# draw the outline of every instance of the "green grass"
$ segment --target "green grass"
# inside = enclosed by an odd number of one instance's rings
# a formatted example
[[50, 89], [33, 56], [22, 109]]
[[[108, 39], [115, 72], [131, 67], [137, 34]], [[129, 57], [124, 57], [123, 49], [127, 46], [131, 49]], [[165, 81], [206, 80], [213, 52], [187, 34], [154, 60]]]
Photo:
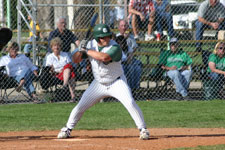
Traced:
[[[192, 128], [213, 128], [220, 127], [225, 128], [225, 108], [224, 110], [225, 101], [219, 100], [215, 100], [211, 101], [145, 101], [137, 102], [143, 112], [147, 126], [150, 128], [175, 128], [179, 127]], [[35, 130], [57, 130], [64, 126], [67, 120], [69, 115], [75, 104], [63, 103], [48, 103], [39, 105], [29, 104], [1, 105], [0, 108], [0, 131], [12, 131]], [[99, 103], [94, 106], [88, 110], [86, 112], [78, 124], [76, 129], [86, 129], [90, 130], [99, 129], [132, 128], [135, 128], [135, 124], [126, 110], [121, 103], [113, 102], [106, 103]]]

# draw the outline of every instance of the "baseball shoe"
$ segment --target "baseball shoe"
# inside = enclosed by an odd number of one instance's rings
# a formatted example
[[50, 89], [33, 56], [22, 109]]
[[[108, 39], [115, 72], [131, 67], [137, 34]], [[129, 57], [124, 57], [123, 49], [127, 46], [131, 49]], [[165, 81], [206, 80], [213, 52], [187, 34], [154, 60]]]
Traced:
[[135, 40], [139, 40], [141, 38], [137, 35], [135, 36], [134, 37]]
[[145, 34], [145, 41], [149, 41], [154, 40], [155, 37], [151, 34], [152, 35]]
[[57, 138], [60, 139], [65, 139], [70, 137], [70, 134], [72, 130], [66, 127], [63, 127], [58, 134]]
[[140, 132], [140, 139], [143, 140], [148, 140], [150, 136], [150, 134], [148, 130], [149, 129], [142, 128]]

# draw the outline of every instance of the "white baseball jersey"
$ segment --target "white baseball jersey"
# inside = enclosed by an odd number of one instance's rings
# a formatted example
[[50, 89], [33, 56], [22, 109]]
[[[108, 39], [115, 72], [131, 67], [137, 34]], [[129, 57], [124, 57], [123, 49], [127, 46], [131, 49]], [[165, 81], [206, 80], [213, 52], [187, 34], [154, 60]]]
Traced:
[[[138, 106], [135, 102], [132, 95], [131, 91], [129, 87], [121, 65], [121, 61], [113, 61], [107, 64], [104, 64], [104, 63], [93, 58], [89, 56], [89, 60], [90, 60], [92, 66], [92, 70], [95, 78], [90, 85], [83, 94], [80, 101], [79, 102], [74, 108], [71, 113], [66, 126], [70, 129], [73, 129], [80, 119], [85, 111], [92, 106], [98, 102], [102, 99], [108, 97], [113, 97], [119, 100], [124, 106], [126, 108], [133, 119], [138, 129], [146, 128], [142, 112]], [[87, 48], [90, 48], [92, 50], [100, 51], [96, 41], [94, 40], [93, 40], [88, 43]], [[111, 40], [108, 46], [104, 47], [101, 51], [102, 52], [108, 53], [111, 49], [110, 49], [113, 45], [118, 44], [113, 40]], [[119, 47], [120, 57], [122, 52], [120, 48]]]
[[[99, 82], [104, 84], [105, 83], [110, 83], [119, 77], [123, 74], [123, 69], [121, 63], [121, 61], [116, 62], [112, 62], [108, 64], [105, 64], [102, 62], [92, 58], [93, 57], [89, 57], [89, 61], [91, 62], [93, 74], [95, 79]], [[99, 49], [97, 45], [97, 41], [95, 40], [93, 40], [88, 43], [87, 48], [88, 49], [99, 51]], [[109, 51], [112, 46], [113, 45], [117, 45], [117, 43], [113, 40], [111, 40], [109, 46], [103, 48], [101, 51], [102, 52], [107, 53], [105, 52]]]

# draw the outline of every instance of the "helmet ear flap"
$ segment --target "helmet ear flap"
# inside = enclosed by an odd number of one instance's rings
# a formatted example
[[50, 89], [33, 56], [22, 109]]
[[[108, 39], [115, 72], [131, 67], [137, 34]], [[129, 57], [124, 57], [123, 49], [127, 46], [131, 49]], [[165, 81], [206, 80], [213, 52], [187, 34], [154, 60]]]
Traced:
[[94, 38], [98, 43], [100, 41], [98, 37], [94, 37]]

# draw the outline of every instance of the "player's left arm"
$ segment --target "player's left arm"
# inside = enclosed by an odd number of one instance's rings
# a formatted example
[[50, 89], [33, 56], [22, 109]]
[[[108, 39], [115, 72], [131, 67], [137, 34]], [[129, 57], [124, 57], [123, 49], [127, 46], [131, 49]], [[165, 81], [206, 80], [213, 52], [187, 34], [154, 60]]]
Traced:
[[119, 46], [117, 45], [113, 45], [106, 53], [102, 52], [95, 51], [93, 50], [89, 50], [87, 51], [87, 55], [90, 56], [95, 59], [106, 63], [112, 61], [116, 61], [116, 62], [121, 60], [122, 54], [122, 52]]
[[81, 56], [83, 56], [83, 52], [79, 51], [77, 51], [77, 52], [73, 54], [72, 59], [73, 62], [76, 63], [80, 63], [82, 61], [83, 57]]

